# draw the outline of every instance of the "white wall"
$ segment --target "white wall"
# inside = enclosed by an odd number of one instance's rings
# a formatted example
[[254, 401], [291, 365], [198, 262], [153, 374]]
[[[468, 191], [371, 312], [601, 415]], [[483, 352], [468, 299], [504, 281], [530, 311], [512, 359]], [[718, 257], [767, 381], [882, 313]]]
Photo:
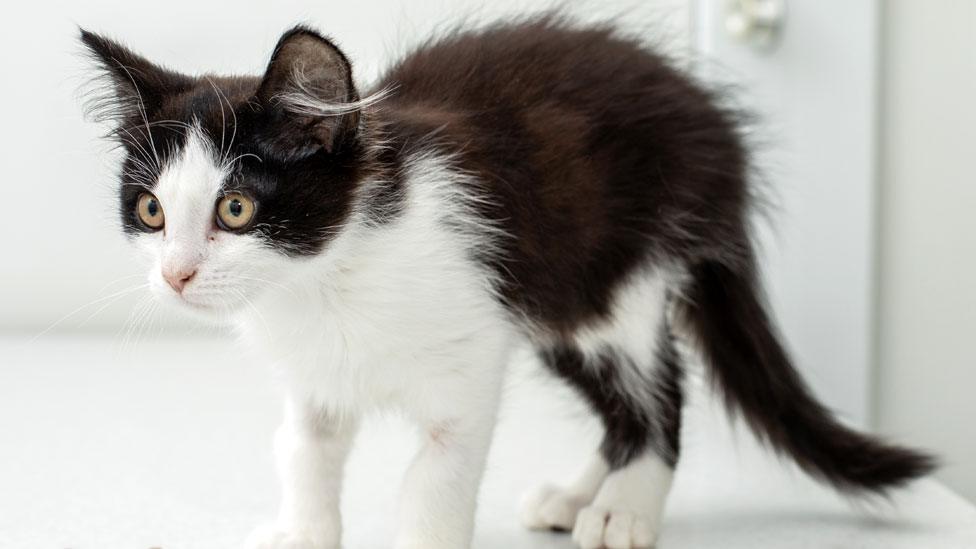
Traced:
[[825, 0], [789, 3], [778, 40], [773, 48], [760, 48], [731, 36], [726, 27], [726, 1], [698, 0], [698, 44], [703, 53], [705, 74], [710, 77], [737, 84], [736, 99], [760, 117], [752, 136], [753, 156], [764, 197], [771, 205], [757, 223], [758, 258], [772, 310], [794, 360], [818, 397], [846, 420], [860, 427], [869, 424], [873, 357], [875, 222], [877, 63], [877, 5], [874, 1]]
[[883, 430], [939, 451], [947, 461], [941, 477], [972, 500], [976, 500], [976, 280], [976, 54], [976, 3], [951, 0], [890, 0], [886, 3], [882, 119], [882, 174], [880, 188], [881, 238], [879, 320], [878, 419]]
[[[271, 2], [169, 0], [162, 9], [157, 1], [39, 0], [6, 7], [0, 28], [0, 66], [5, 71], [0, 93], [4, 124], [0, 132], [0, 162], [3, 166], [0, 201], [0, 330], [39, 333], [76, 308], [144, 281], [117, 226], [113, 157], [106, 155], [107, 144], [98, 139], [99, 129], [83, 121], [77, 89], [86, 79], [88, 65], [77, 43], [77, 24], [119, 38], [147, 56], [184, 71], [259, 72], [281, 32], [297, 22], [308, 21], [337, 39], [354, 61], [360, 80], [367, 82], [400, 51], [439, 25], [472, 14], [475, 21], [507, 13], [522, 13], [552, 4], [551, 0], [361, 0], [353, 3], [322, 0], [286, 0]], [[616, 0], [588, 0], [571, 4], [571, 11], [585, 17], [603, 17], [626, 12], [629, 23], [676, 37], [679, 44], [687, 44], [688, 27], [687, 0], [624, 1]], [[139, 292], [100, 311], [100, 301], [57, 324], [57, 329], [119, 330], [145, 293]]]

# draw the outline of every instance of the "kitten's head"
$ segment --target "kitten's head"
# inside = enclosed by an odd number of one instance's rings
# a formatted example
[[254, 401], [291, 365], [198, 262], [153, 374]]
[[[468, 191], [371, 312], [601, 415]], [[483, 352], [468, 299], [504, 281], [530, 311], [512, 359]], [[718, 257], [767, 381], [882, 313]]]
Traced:
[[101, 71], [105, 85], [93, 104], [96, 119], [108, 119], [125, 154], [120, 179], [120, 210], [123, 229], [150, 258], [149, 284], [156, 296], [200, 311], [229, 312], [240, 310], [265, 287], [272, 285], [298, 259], [319, 254], [348, 220], [357, 184], [365, 177], [364, 106], [353, 85], [350, 62], [334, 44], [308, 28], [298, 27], [282, 35], [263, 77], [188, 76], [162, 68], [113, 41], [83, 30], [80, 37]]

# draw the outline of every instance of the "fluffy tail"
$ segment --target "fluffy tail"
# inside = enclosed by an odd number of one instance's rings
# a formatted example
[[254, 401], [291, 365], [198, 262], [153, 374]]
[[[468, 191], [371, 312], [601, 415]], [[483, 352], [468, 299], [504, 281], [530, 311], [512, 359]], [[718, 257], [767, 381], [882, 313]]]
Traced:
[[715, 262], [704, 262], [692, 268], [690, 286], [679, 309], [685, 324], [697, 339], [716, 385], [723, 395], [730, 410], [741, 414], [760, 439], [777, 451], [787, 454], [805, 471], [845, 492], [868, 491], [880, 493], [928, 473], [935, 467], [935, 460], [925, 453], [886, 443], [841, 425], [826, 408], [816, 400], [792, 365], [786, 352], [777, 337], [759, 294], [754, 269], [748, 268], [745, 273]]

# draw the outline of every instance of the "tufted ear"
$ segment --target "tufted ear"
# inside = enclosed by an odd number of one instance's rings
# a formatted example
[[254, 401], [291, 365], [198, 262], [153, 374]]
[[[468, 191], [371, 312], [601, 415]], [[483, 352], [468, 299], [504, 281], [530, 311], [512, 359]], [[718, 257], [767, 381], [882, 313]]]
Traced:
[[277, 155], [288, 158], [300, 158], [321, 150], [332, 153], [354, 140], [360, 120], [361, 103], [353, 82], [351, 65], [345, 55], [329, 40], [307, 27], [300, 26], [287, 31], [278, 42], [256, 95], [256, 99], [265, 113], [267, 126], [264, 141]]
[[120, 128], [141, 124], [144, 116], [148, 119], [159, 109], [167, 96], [187, 90], [192, 84], [192, 78], [158, 66], [114, 41], [81, 28], [80, 39], [101, 72], [99, 82], [105, 86], [97, 90], [88, 105], [96, 120], [110, 120]]

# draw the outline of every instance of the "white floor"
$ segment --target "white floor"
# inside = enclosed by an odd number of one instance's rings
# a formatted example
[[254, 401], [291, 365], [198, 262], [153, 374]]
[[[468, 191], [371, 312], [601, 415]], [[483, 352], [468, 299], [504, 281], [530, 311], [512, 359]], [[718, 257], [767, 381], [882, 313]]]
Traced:
[[[278, 417], [277, 397], [266, 369], [241, 356], [230, 341], [218, 339], [160, 339], [120, 345], [113, 339], [49, 336], [33, 342], [15, 338], [0, 339], [0, 549], [234, 549], [254, 524], [273, 513], [276, 497], [269, 442]], [[701, 395], [689, 409], [684, 438], [685, 451], [659, 545], [660, 549], [811, 548], [976, 548], [976, 509], [934, 481], [923, 481], [895, 499], [895, 504], [857, 509], [759, 451], [747, 436], [735, 436]], [[570, 549], [565, 535], [525, 533], [518, 525], [514, 508], [521, 492], [542, 478], [558, 480], [573, 472], [595, 445], [596, 428], [565, 397], [564, 390], [516, 371], [483, 490], [476, 549]], [[377, 549], [391, 546], [396, 487], [414, 444], [409, 430], [396, 418], [379, 418], [368, 425], [351, 460], [345, 507], [347, 549]]]

